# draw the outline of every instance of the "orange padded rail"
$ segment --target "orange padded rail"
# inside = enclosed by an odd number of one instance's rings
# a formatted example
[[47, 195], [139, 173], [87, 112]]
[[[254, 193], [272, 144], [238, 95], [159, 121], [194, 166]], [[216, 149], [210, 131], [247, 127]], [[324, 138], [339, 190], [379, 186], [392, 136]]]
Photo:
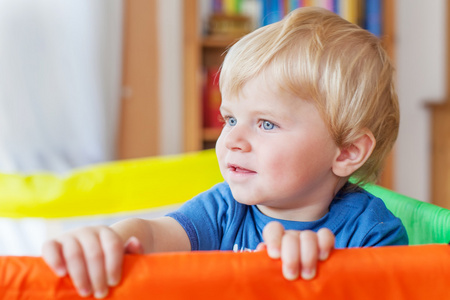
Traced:
[[[298, 280], [291, 282], [284, 279], [281, 273], [281, 261], [268, 258], [265, 252], [251, 253], [213, 252], [204, 252], [126, 256], [124, 264], [124, 276], [120, 285], [109, 292], [108, 299], [275, 299], [450, 299], [450, 245], [433, 245], [384, 247], [374, 248], [359, 248], [335, 250], [327, 261], [320, 263], [317, 277], [310, 281]], [[39, 257], [0, 257], [0, 299], [37, 299], [79, 299], [69, 278], [57, 278]]]

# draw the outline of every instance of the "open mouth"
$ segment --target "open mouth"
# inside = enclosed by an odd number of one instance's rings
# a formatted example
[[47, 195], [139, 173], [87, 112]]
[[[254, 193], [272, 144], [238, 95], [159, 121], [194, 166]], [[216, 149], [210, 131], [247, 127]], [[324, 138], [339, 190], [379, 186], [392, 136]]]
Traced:
[[233, 172], [247, 174], [255, 173], [257, 172], [247, 169], [243, 168], [239, 166], [231, 164], [228, 165], [229, 170]]

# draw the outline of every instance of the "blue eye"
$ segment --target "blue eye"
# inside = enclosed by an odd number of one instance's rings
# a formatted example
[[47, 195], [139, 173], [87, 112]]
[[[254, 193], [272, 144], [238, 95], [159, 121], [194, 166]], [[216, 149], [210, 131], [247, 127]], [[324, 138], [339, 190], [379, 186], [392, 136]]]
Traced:
[[275, 124], [272, 123], [268, 121], [263, 121], [262, 124], [263, 129], [266, 130], [271, 130], [275, 128]]
[[230, 126], [235, 126], [237, 123], [237, 119], [233, 117], [228, 117], [227, 120], [227, 124]]

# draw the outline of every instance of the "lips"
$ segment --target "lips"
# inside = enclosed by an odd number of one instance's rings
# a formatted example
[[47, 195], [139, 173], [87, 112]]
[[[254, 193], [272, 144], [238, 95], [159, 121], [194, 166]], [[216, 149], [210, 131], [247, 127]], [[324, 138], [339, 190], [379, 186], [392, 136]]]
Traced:
[[229, 164], [227, 166], [230, 171], [241, 174], [253, 174], [257, 172], [238, 166], [239, 165]]

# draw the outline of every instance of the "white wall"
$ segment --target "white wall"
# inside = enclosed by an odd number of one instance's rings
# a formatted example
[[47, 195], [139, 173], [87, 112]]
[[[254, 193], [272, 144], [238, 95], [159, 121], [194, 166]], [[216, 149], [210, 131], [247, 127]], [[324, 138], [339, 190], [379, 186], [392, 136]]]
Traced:
[[118, 108], [121, 82], [121, 62], [122, 0], [64, 0], [0, 0], [0, 172], [30, 172], [43, 171], [66, 172], [72, 168], [113, 159], [114, 158]]
[[446, 69], [446, 36], [445, 10], [446, 0], [433, 0], [429, 1], [417, 0], [397, 0], [397, 35], [396, 48], [397, 74], [398, 83], [397, 87], [401, 112], [401, 119], [400, 130], [397, 144], [395, 162], [395, 190], [406, 195], [425, 201], [430, 201], [430, 185], [431, 141], [430, 112], [426, 107], [426, 103], [442, 101], [445, 97]]
[[[122, 32], [123, 0], [0, 0], [0, 172], [30, 172], [43, 171], [66, 172], [75, 167], [116, 159], [116, 152], [119, 104], [122, 81]], [[158, 40], [160, 86], [160, 153], [169, 154], [183, 152], [182, 128], [183, 124], [183, 0], [158, 0]]]

